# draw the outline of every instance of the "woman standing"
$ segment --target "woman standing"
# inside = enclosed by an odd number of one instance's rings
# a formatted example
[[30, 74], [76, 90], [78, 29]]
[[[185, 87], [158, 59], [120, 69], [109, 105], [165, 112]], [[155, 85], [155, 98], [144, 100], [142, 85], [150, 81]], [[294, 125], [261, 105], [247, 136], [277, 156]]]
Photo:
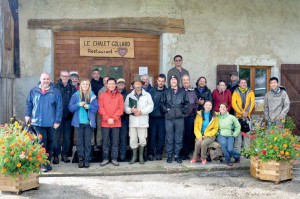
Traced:
[[221, 103], [219, 107], [220, 114], [218, 116], [219, 129], [219, 133], [217, 137], [217, 140], [220, 144], [222, 148], [223, 153], [225, 157], [226, 162], [228, 166], [232, 166], [231, 159], [232, 155], [235, 159], [235, 163], [239, 163], [240, 161], [240, 153], [237, 152], [234, 148], [234, 144], [235, 138], [239, 135], [241, 128], [240, 124], [238, 120], [235, 116], [229, 114], [227, 110], [228, 110], [227, 104], [223, 103]]
[[95, 115], [98, 109], [98, 105], [97, 101], [96, 96], [91, 90], [91, 85], [89, 79], [83, 79], [80, 84], [80, 88], [77, 92], [73, 94], [69, 104], [69, 108], [70, 112], [74, 113], [72, 120], [72, 126], [74, 126], [77, 131], [77, 149], [79, 161], [78, 165], [79, 169], [84, 167], [87, 168], [90, 166], [91, 140], [93, 130], [96, 126]]
[[190, 163], [196, 163], [197, 157], [199, 154], [201, 149], [201, 158], [202, 164], [206, 164], [207, 162], [206, 157], [207, 159], [207, 150], [210, 144], [214, 142], [218, 131], [218, 119], [215, 112], [212, 108], [212, 102], [210, 101], [205, 101], [202, 110], [197, 112], [197, 116], [196, 117], [194, 127], [194, 133], [196, 137], [195, 146], [193, 157], [193, 158]]
[[221, 103], [226, 103], [227, 105], [227, 110], [230, 111], [231, 107], [231, 103], [232, 99], [230, 90], [228, 88], [227, 90], [226, 84], [224, 80], [220, 80], [218, 84], [217, 89], [216, 89], [212, 92], [212, 96], [214, 104], [213, 108], [215, 112], [219, 112], [219, 108]]

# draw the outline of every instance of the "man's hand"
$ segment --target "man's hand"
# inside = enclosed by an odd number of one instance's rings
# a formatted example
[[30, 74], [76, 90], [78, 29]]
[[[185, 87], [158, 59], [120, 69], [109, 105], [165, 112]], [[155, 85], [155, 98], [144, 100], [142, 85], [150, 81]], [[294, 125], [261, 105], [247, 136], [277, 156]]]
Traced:
[[61, 125], [58, 123], [54, 123], [53, 128], [56, 129]]
[[248, 113], [244, 111], [243, 110], [242, 115], [245, 119], [248, 115]]
[[131, 109], [131, 112], [135, 114], [138, 110], [137, 107], [136, 109], [134, 105]]
[[79, 104], [82, 108], [85, 104], [85, 102], [80, 102], [80, 104]]
[[138, 116], [142, 115], [142, 114], [141, 110], [137, 109], [137, 112], [133, 115]]
[[30, 119], [32, 118], [29, 117], [25, 117], [25, 123], [28, 124], [30, 123]]
[[108, 120], [108, 124], [110, 124], [110, 125], [114, 124], [114, 119], [113, 118], [109, 118]]

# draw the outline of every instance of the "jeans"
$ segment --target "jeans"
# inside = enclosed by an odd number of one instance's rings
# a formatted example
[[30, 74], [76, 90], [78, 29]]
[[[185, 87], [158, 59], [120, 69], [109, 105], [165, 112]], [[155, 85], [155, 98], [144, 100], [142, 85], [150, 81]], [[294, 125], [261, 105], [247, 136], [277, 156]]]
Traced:
[[[67, 157], [68, 155], [70, 145], [71, 141], [72, 128], [71, 125], [71, 120], [63, 120], [60, 125], [56, 131], [55, 138], [54, 152], [53, 153], [54, 157], [57, 157], [62, 153], [62, 155]], [[61, 151], [61, 136], [63, 136], [62, 148], [62, 152]]]
[[126, 154], [127, 146], [129, 135], [129, 129], [128, 124], [129, 126], [128, 119], [124, 118], [121, 118], [121, 121], [122, 125], [120, 129], [119, 138], [119, 143], [120, 141], [119, 145], [120, 157], [122, 159], [126, 159]]
[[90, 161], [91, 147], [91, 139], [93, 131], [93, 127], [92, 129], [89, 124], [80, 124], [79, 128], [75, 128], [77, 129], [77, 147], [78, 157], [79, 159], [83, 158], [84, 159], [86, 163]]
[[[111, 145], [111, 159], [113, 160], [117, 160], [118, 156], [119, 146], [119, 132], [120, 128], [108, 128], [102, 127], [102, 132], [103, 144], [102, 142], [103, 158], [105, 160], [109, 160], [109, 155], [110, 147]], [[113, 140], [110, 140], [111, 139]]]
[[184, 127], [184, 118], [179, 118], [181, 119], [174, 119], [170, 120], [166, 119], [165, 121], [166, 131], [166, 150], [169, 157], [172, 157], [175, 153], [175, 156], [179, 157], [180, 154], [179, 154], [182, 148], [183, 135]]
[[229, 163], [231, 162], [231, 157], [232, 155], [235, 159], [236, 160], [240, 160], [240, 153], [235, 150], [234, 148], [234, 144], [235, 138], [232, 136], [226, 136], [218, 135], [217, 137], [217, 141], [220, 143], [223, 153], [225, 157], [226, 162]]
[[[155, 156], [154, 155], [154, 154], [158, 155], [162, 155], [165, 141], [166, 130], [165, 129], [165, 118], [161, 117], [156, 118], [154, 117], [150, 117], [149, 123], [150, 125], [149, 134], [148, 153], [147, 151], [148, 156], [151, 155]], [[154, 153], [154, 152], [156, 148], [156, 153]]]
[[194, 127], [194, 123], [195, 117], [193, 116], [189, 116], [184, 118], [184, 123], [185, 129], [184, 127], [183, 142], [182, 155], [185, 156], [189, 155], [192, 151], [193, 151], [195, 142]]
[[41, 144], [43, 143], [43, 147], [45, 148], [47, 153], [49, 154], [48, 159], [51, 163], [52, 158], [52, 154], [55, 140], [55, 131], [57, 130], [52, 127], [46, 127], [34, 126], [34, 129], [36, 132], [38, 136], [40, 134], [42, 137], [42, 139], [39, 138], [38, 143]]

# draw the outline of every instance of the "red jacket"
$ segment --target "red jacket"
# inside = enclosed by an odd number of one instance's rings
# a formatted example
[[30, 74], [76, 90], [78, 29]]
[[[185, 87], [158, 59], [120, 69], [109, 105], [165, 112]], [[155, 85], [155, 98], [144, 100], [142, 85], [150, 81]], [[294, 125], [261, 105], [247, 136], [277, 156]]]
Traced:
[[212, 93], [213, 102], [213, 107], [214, 111], [219, 112], [219, 107], [222, 102], [224, 103], [225, 102], [228, 106], [227, 105], [227, 110], [230, 111], [231, 107], [231, 103], [232, 99], [230, 90], [228, 89], [227, 89], [223, 92], [221, 92], [217, 89], [215, 89]]
[[[115, 90], [111, 92], [110, 90], [105, 90], [107, 91], [103, 93], [99, 96], [98, 101], [98, 103], [99, 107], [98, 112], [101, 117], [101, 127], [111, 128], [120, 127], [121, 127], [121, 116], [123, 115], [124, 109], [124, 103], [123, 96], [116, 90]], [[109, 117], [114, 119], [114, 124], [110, 125], [109, 123], [108, 125], [108, 121]]]

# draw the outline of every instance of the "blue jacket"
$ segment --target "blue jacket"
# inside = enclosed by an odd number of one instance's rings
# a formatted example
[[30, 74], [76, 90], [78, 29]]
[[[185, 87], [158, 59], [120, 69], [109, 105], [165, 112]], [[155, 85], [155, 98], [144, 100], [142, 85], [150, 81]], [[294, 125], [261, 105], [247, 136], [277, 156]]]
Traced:
[[44, 94], [42, 94], [42, 92], [38, 85], [32, 89], [31, 90], [27, 98], [26, 105], [26, 116], [31, 118], [31, 124], [36, 126], [47, 127], [52, 127], [54, 123], [60, 123], [62, 119], [63, 108], [62, 105], [62, 99], [60, 91], [56, 88], [55, 88], [53, 83], [50, 83], [50, 87], [48, 91]]
[[[72, 126], [79, 128], [79, 111], [80, 95], [80, 91], [76, 91], [72, 96], [68, 107], [70, 112], [74, 113], [73, 115], [72, 122]], [[96, 124], [95, 113], [97, 113], [98, 109], [98, 103], [96, 97], [96, 96], [92, 91], [91, 93], [91, 98], [88, 111], [88, 116], [90, 121], [90, 125], [92, 128], [96, 128]]]

